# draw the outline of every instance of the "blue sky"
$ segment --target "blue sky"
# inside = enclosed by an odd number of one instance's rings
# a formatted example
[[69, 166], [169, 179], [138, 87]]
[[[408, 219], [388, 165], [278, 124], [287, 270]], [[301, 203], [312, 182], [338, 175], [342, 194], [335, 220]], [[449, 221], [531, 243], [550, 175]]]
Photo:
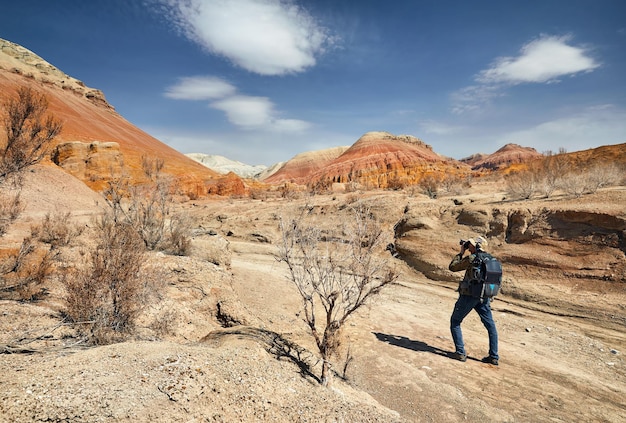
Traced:
[[478, 152], [491, 153], [510, 142], [544, 151], [562, 148], [572, 151], [626, 142], [626, 1], [620, 0], [230, 0], [0, 0], [0, 37], [21, 44], [68, 74], [105, 93], [108, 101], [130, 122], [183, 153], [217, 154], [252, 165], [285, 161], [298, 153], [354, 143], [364, 132], [381, 131], [418, 136], [438, 153], [459, 159]]

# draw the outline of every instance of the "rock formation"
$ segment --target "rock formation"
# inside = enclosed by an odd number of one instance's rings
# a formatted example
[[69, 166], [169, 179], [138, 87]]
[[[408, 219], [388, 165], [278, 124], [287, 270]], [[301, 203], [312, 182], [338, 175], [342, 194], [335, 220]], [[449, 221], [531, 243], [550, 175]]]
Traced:
[[306, 184], [311, 175], [324, 168], [349, 148], [345, 146], [315, 151], [302, 153], [295, 156], [284, 164], [280, 169], [270, 176], [264, 179], [264, 182], [276, 184], [286, 182], [292, 182]]
[[211, 181], [208, 186], [208, 194], [213, 194], [223, 196], [243, 196], [247, 195], [249, 190], [241, 179], [235, 173], [231, 172], [224, 177]]
[[104, 175], [120, 175], [124, 166], [122, 155], [120, 151], [119, 144], [114, 142], [100, 142], [96, 141], [89, 143], [75, 141], [58, 144], [54, 150], [51, 157], [53, 162], [77, 178], [86, 181], [95, 181], [103, 178]]
[[488, 155], [480, 154], [475, 154], [467, 158], [460, 160], [472, 167], [472, 170], [478, 170], [482, 169], [495, 170], [519, 163], [526, 163], [544, 156], [533, 148], [527, 147], [523, 147], [517, 144], [509, 143], [504, 146], [492, 154]]
[[[318, 184], [329, 185], [336, 183], [354, 183], [369, 188], [386, 188], [413, 184], [419, 182], [426, 174], [462, 174], [470, 171], [467, 166], [455, 160], [446, 158], [434, 152], [431, 147], [415, 137], [406, 135], [397, 136], [386, 132], [369, 132], [364, 135], [352, 146], [317, 170], [311, 171], [311, 167], [298, 166], [297, 162], [288, 162], [283, 168], [266, 182], [275, 182], [279, 180], [312, 185]], [[290, 169], [289, 173], [282, 170]]]

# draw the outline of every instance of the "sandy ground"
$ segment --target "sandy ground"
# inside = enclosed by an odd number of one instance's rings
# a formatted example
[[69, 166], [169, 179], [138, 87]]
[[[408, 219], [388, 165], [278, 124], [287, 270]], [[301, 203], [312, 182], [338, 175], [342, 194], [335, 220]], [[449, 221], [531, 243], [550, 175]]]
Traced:
[[[36, 352], [0, 354], [0, 422], [103, 422], [126, 421], [235, 422], [271, 421], [276, 422], [457, 422], [569, 422], [578, 421], [621, 422], [626, 414], [626, 336], [624, 330], [626, 295], [623, 282], [602, 284], [571, 294], [585, 280], [563, 277], [542, 282], [553, 287], [538, 301], [528, 301], [513, 295], [501, 295], [492, 304], [500, 338], [500, 366], [494, 367], [478, 361], [487, 353], [487, 335], [475, 313], [462, 324], [469, 358], [465, 364], [447, 357], [453, 348], [449, 332], [449, 317], [457, 296], [454, 281], [432, 280], [401, 259], [389, 259], [401, 273], [397, 281], [347, 323], [342, 355], [333, 362], [336, 375], [332, 389], [318, 386], [319, 362], [305, 324], [299, 316], [300, 298], [286, 277], [286, 268], [276, 260], [276, 216], [284, 210], [313, 201], [333, 218], [336, 207], [354, 200], [355, 194], [338, 194], [289, 201], [234, 199], [194, 201], [180, 207], [191, 216], [199, 234], [214, 230], [218, 235], [197, 235], [196, 245], [219, 245], [226, 257], [218, 265], [197, 252], [190, 257], [174, 257], [155, 252], [149, 259], [163, 271], [167, 281], [162, 302], [148, 309], [135, 335], [125, 343], [87, 348], [76, 338], [74, 329], [61, 321], [62, 292], [52, 285], [50, 296], [34, 304], [0, 300], [0, 347], [23, 347]], [[393, 242], [392, 226], [403, 216], [406, 203], [444, 209], [451, 199], [431, 200], [391, 192], [362, 195], [384, 218]], [[3, 242], [18, 238], [47, 209], [59, 209], [36, 189], [23, 218]], [[446, 264], [457, 250], [456, 228], [452, 227], [432, 243], [450, 255], [436, 259]], [[84, 199], [73, 211], [81, 222], [95, 210], [92, 197]], [[623, 193], [600, 200], [604, 211], [623, 208]], [[511, 268], [517, 284], [536, 283], [535, 275]], [[171, 322], [167, 332], [154, 332], [154, 322], [167, 317]], [[80, 186], [64, 185], [64, 191], [87, 196]], [[225, 315], [240, 324], [228, 328], [222, 327]], [[312, 365], [310, 375], [299, 366], [303, 361]], [[582, 207], [556, 202], [553, 207]]]

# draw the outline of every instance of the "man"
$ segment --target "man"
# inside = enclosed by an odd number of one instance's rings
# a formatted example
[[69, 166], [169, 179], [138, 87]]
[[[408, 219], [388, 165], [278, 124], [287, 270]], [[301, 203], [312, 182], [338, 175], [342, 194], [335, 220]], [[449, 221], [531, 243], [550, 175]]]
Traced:
[[[487, 241], [480, 237], [475, 238], [471, 238], [462, 244], [460, 253], [454, 256], [449, 266], [450, 271], [466, 271], [463, 279], [459, 286], [459, 297], [455, 305], [450, 321], [450, 327], [452, 336], [455, 346], [455, 351], [451, 357], [464, 362], [468, 359], [465, 351], [461, 327], [462, 320], [473, 310], [477, 312], [483, 324], [487, 330], [489, 338], [489, 355], [483, 358], [482, 362], [488, 363], [497, 366], [499, 358], [498, 353], [498, 336], [496, 326], [492, 316], [490, 305], [491, 298], [478, 298], [471, 295], [465, 287], [471, 278], [470, 275], [471, 264], [477, 251], [484, 251], [483, 248], [487, 246]], [[464, 257], [466, 251], [471, 253]]]

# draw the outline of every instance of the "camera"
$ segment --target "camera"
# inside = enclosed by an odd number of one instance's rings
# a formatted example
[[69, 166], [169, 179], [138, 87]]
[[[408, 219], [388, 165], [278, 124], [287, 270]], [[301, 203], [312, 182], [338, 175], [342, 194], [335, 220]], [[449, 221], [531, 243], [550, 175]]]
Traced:
[[468, 249], [470, 244], [469, 241], [461, 239], [459, 242], [459, 245], [461, 245], [466, 249]]

